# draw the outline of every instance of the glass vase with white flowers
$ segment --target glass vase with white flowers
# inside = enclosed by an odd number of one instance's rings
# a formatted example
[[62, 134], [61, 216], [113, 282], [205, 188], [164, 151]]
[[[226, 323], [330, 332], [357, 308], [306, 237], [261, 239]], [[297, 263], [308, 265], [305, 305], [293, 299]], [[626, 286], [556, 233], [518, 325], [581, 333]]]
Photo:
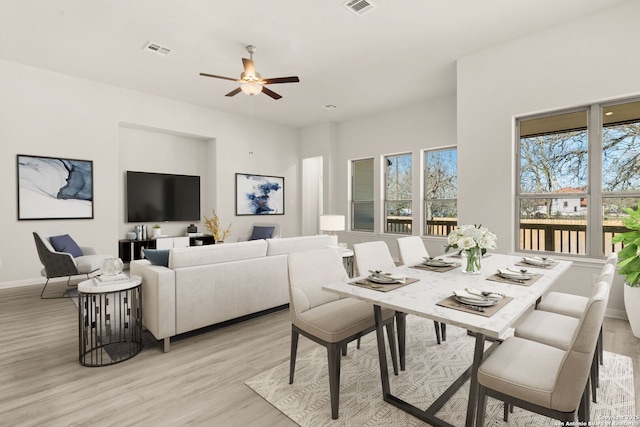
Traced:
[[483, 254], [489, 249], [495, 249], [497, 236], [481, 225], [462, 225], [456, 229], [452, 230], [447, 237], [447, 245], [445, 248], [445, 253], [452, 249], [457, 249], [462, 256], [467, 261], [463, 263], [464, 272], [468, 274], [479, 274], [481, 269], [481, 262]]

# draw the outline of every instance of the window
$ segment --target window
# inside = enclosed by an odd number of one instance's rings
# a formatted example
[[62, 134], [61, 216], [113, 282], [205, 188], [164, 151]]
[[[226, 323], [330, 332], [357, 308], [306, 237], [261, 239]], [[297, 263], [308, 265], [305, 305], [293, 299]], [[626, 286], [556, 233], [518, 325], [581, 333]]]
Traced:
[[386, 213], [385, 232], [390, 233], [411, 234], [412, 226], [412, 154], [408, 153], [391, 156], [384, 157], [384, 166], [386, 166], [385, 179], [385, 211]]
[[356, 160], [352, 161], [352, 192], [351, 215], [351, 230], [366, 231], [372, 232], [374, 229], [374, 185], [373, 170], [374, 162], [373, 158], [369, 159]]
[[603, 257], [618, 249], [611, 244], [611, 238], [617, 233], [627, 231], [621, 222], [625, 215], [621, 208], [637, 206], [640, 195], [640, 177], [638, 173], [640, 166], [640, 102], [628, 102], [608, 105], [598, 104], [572, 111], [518, 120], [519, 183], [516, 198], [519, 230], [516, 246], [524, 250]]
[[425, 235], [447, 236], [451, 230], [457, 227], [457, 148], [452, 148], [429, 151], [425, 151], [424, 158], [424, 188], [425, 224], [424, 231]]

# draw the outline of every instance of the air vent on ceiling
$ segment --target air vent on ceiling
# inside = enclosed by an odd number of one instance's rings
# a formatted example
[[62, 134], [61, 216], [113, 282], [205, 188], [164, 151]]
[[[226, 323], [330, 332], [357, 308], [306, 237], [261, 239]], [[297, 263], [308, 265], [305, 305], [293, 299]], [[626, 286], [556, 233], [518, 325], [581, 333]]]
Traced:
[[152, 42], [148, 42], [143, 48], [144, 51], [162, 56], [167, 56], [171, 51], [172, 50], [168, 48], [156, 43]]
[[378, 7], [369, 1], [365, 0], [348, 0], [343, 5], [356, 14], [356, 15], [361, 16]]

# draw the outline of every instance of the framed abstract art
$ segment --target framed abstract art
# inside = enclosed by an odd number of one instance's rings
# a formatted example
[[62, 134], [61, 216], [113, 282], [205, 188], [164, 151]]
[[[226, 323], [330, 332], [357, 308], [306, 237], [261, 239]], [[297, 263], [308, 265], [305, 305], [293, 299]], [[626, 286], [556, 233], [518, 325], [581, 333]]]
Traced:
[[236, 215], [284, 215], [284, 177], [257, 175], [236, 173]]
[[18, 220], [71, 219], [90, 219], [94, 218], [93, 201], [93, 161], [25, 155], [17, 155], [17, 168]]

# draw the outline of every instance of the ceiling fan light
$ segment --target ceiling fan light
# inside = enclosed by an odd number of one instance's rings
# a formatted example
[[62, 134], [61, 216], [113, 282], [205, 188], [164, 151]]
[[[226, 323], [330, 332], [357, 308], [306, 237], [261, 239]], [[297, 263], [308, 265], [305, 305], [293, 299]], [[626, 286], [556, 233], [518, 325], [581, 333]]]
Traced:
[[243, 93], [247, 94], [252, 96], [258, 94], [262, 91], [262, 85], [255, 83], [241, 83], [240, 87]]

